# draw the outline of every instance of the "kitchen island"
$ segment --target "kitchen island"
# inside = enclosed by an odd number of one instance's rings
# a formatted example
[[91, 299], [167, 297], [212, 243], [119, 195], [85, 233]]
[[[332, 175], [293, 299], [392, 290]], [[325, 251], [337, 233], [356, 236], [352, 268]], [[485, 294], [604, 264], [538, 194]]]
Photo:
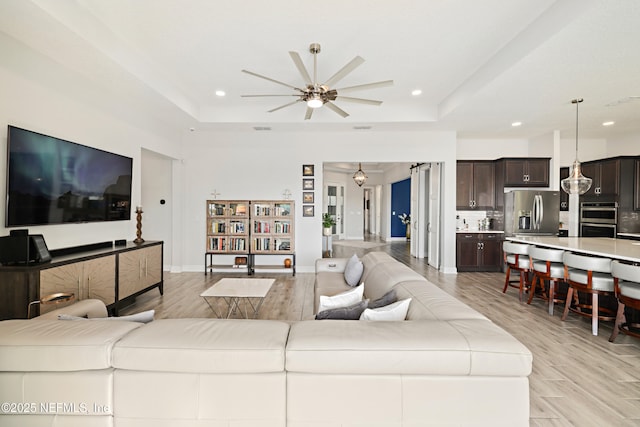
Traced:
[[544, 236], [513, 236], [504, 238], [507, 240], [520, 243], [532, 244], [542, 247], [566, 250], [576, 253], [603, 257], [636, 263], [640, 263], [640, 242], [631, 240], [599, 237], [566, 237]]

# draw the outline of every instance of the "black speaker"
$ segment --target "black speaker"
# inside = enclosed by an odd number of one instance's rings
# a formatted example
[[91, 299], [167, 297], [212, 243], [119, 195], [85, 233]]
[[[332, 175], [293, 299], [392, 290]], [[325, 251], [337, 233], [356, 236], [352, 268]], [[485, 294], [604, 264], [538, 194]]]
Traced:
[[13, 233], [9, 236], [0, 237], [0, 263], [4, 265], [19, 264], [27, 264], [31, 262], [40, 263], [51, 261], [51, 256], [49, 252], [43, 236], [41, 235], [31, 235], [20, 233]]

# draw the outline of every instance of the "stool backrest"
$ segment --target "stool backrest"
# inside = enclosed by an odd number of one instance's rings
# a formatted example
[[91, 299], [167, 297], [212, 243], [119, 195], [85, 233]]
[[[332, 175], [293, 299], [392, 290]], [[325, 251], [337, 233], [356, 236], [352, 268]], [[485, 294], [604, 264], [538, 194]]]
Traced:
[[625, 281], [640, 283], [640, 266], [636, 266], [622, 263], [616, 260], [613, 260], [611, 266], [611, 273], [614, 278], [621, 279]]
[[611, 273], [611, 259], [606, 258], [594, 257], [579, 255], [568, 252], [564, 252], [563, 261], [566, 267], [604, 273]]
[[563, 256], [565, 251], [560, 249], [551, 249], [536, 247], [530, 247], [529, 254], [532, 259], [562, 263], [564, 262]]
[[528, 255], [530, 246], [531, 245], [525, 244], [514, 243], [509, 241], [503, 241], [503, 251], [506, 253], [511, 254]]

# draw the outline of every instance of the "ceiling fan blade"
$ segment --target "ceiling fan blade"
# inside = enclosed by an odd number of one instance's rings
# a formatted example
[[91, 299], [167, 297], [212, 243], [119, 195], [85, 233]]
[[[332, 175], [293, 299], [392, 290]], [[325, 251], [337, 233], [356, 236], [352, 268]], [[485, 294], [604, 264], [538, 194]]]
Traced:
[[304, 120], [308, 120], [312, 118], [311, 117], [313, 113], [314, 108], [307, 107]]
[[336, 90], [339, 94], [344, 92], [360, 90], [377, 88], [381, 87], [392, 86], [395, 82], [392, 80], [382, 81], [378, 82], [359, 85], [341, 88]]
[[366, 99], [361, 98], [347, 97], [342, 96], [338, 95], [336, 99], [343, 101], [373, 105], [381, 105], [382, 101]]
[[297, 52], [291, 51], [289, 53], [292, 59], [304, 81], [307, 85], [312, 85], [313, 83], [310, 76], [303, 63], [300, 56]]
[[242, 72], [252, 75], [256, 77], [264, 79], [284, 86], [292, 88], [298, 91], [303, 92], [303, 90], [294, 86], [288, 84], [256, 73], [246, 70], [243, 69]]
[[365, 61], [362, 57], [357, 56], [353, 59], [341, 69], [328, 79], [324, 84], [330, 88], [360, 65]]
[[325, 106], [338, 114], [344, 118], [348, 117], [350, 115], [341, 109], [331, 102], [327, 102], [323, 105]]
[[283, 105], [267, 111], [270, 113], [273, 112], [295, 104], [301, 101], [301, 99], [299, 99], [294, 101]]
[[301, 96], [298, 94], [291, 94], [287, 95], [279, 94], [259, 94], [257, 95], [241, 95], [241, 97], [280, 97]]

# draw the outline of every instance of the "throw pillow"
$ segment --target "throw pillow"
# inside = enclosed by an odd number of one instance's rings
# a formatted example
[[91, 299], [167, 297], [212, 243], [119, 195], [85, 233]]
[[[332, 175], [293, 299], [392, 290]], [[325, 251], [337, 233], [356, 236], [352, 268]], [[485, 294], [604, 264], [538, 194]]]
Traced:
[[361, 301], [363, 299], [364, 285], [361, 284], [352, 289], [333, 296], [320, 296], [319, 302], [318, 313], [325, 310], [341, 307], [347, 307]]
[[360, 317], [363, 311], [367, 308], [368, 300], [363, 300], [348, 307], [342, 307], [331, 309], [325, 310], [318, 313], [315, 318], [317, 320], [329, 319], [336, 320], [358, 320]]
[[357, 286], [363, 273], [363, 264], [358, 258], [356, 254], [352, 254], [354, 255], [349, 259], [345, 268], [344, 275], [345, 280], [349, 286]]
[[408, 299], [401, 300], [386, 306], [375, 309], [365, 309], [361, 315], [359, 320], [384, 321], [400, 321], [405, 320], [411, 300], [411, 298], [406, 298]]
[[64, 314], [57, 315], [59, 320], [118, 320], [131, 321], [143, 323], [148, 323], [154, 320], [155, 310], [150, 310], [142, 312], [136, 314], [125, 316], [114, 317], [92, 318], [88, 319], [85, 317], [81, 317]]
[[370, 302], [367, 308], [373, 309], [383, 307], [391, 304], [397, 301], [396, 293], [394, 288], [380, 298]]

